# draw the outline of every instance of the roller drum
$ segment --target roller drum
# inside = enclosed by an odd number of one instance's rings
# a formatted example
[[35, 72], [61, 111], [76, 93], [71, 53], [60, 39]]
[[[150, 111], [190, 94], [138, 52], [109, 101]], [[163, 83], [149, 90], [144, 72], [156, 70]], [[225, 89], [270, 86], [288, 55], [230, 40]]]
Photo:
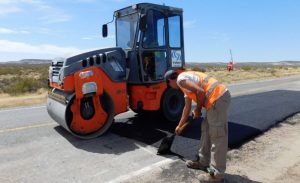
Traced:
[[67, 105], [57, 101], [49, 97], [48, 96], [47, 103], [47, 109], [48, 113], [51, 117], [53, 119], [59, 124], [72, 133], [69, 128], [66, 121], [66, 115]]
[[[104, 111], [106, 112], [107, 116], [106, 120], [103, 126], [95, 131], [90, 133], [82, 133], [72, 130], [71, 125], [73, 118], [73, 114], [71, 108], [73, 104], [73, 100], [75, 99], [75, 95], [62, 96], [61, 94], [57, 94], [57, 92], [51, 92], [47, 100], [47, 110], [49, 115], [59, 124], [73, 135], [82, 139], [89, 139], [97, 137], [101, 135], [107, 131], [113, 122], [114, 116], [114, 106], [112, 101], [110, 97], [107, 93], [104, 92], [102, 96], [99, 97], [99, 100]], [[72, 98], [68, 101], [69, 100], [62, 100], [62, 98]], [[58, 95], [62, 97], [54, 97]], [[95, 111], [96, 114], [100, 111]], [[88, 123], [90, 122], [85, 122]]]

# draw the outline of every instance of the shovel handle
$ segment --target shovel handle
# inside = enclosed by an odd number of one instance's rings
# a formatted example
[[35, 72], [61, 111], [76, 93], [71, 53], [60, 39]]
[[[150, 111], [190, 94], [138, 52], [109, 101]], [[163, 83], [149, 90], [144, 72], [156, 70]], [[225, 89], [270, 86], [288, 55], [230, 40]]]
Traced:
[[182, 134], [182, 132], [185, 128], [190, 122], [188, 121], [181, 127], [180, 126], [180, 131]]

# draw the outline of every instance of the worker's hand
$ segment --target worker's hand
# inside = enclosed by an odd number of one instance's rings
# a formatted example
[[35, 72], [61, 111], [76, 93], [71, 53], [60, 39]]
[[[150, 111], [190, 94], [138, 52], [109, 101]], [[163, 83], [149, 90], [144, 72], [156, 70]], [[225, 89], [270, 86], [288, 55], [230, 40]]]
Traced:
[[182, 130], [182, 128], [178, 125], [175, 130], [175, 134], [177, 135], [181, 134]]
[[196, 109], [195, 108], [192, 112], [192, 115], [193, 119], [197, 119], [197, 118], [201, 117], [201, 111], [200, 111]]

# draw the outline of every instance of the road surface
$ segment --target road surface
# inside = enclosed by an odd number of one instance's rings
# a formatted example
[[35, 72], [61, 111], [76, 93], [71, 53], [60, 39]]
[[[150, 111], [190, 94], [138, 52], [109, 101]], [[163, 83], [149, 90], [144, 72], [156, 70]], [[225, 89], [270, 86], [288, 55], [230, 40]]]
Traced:
[[[134, 113], [130, 112], [117, 116], [115, 123], [107, 134], [99, 138], [88, 140], [81, 140], [72, 136], [57, 124], [48, 116], [45, 106], [26, 107], [14, 108], [0, 110], [0, 182], [125, 182], [136, 176], [140, 175], [159, 167], [168, 164], [174, 165], [179, 159], [175, 156], [157, 156], [156, 151], [161, 139], [173, 131], [176, 124], [165, 121], [158, 117], [137, 117]], [[250, 138], [264, 131], [289, 116], [300, 111], [300, 76], [263, 81], [257, 81], [232, 85], [228, 85], [233, 98], [230, 110], [229, 123], [229, 135], [230, 147], [237, 147]], [[200, 122], [190, 126], [190, 133], [185, 136], [195, 140], [199, 140]]]

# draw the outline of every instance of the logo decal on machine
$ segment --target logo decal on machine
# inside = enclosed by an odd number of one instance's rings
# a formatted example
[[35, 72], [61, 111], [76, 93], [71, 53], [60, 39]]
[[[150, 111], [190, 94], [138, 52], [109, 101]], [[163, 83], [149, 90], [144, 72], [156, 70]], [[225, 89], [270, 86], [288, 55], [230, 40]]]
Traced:
[[181, 67], [182, 65], [182, 61], [181, 50], [171, 50], [171, 63], [172, 61], [171, 66], [174, 67]]

